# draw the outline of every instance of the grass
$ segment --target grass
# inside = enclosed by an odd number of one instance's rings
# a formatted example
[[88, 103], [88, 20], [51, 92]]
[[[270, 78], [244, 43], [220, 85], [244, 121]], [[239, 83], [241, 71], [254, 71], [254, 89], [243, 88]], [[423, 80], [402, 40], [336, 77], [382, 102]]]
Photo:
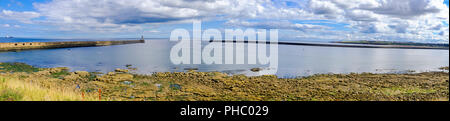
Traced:
[[20, 92], [16, 90], [10, 88], [6, 85], [3, 84], [6, 83], [6, 79], [3, 78], [0, 83], [0, 101], [9, 101], [22, 100], [23, 97], [23, 93]]
[[8, 72], [26, 72], [28, 73], [35, 72], [39, 71], [39, 68], [36, 68], [30, 65], [28, 65], [24, 63], [0, 63], [0, 73], [1, 71]]
[[12, 78], [8, 78], [0, 77], [1, 81], [0, 82], [0, 101], [97, 101], [98, 99], [95, 94], [91, 93], [86, 93], [83, 98], [81, 91], [71, 89], [62, 87], [49, 87], [47, 88], [31, 82], [26, 82], [22, 80]]

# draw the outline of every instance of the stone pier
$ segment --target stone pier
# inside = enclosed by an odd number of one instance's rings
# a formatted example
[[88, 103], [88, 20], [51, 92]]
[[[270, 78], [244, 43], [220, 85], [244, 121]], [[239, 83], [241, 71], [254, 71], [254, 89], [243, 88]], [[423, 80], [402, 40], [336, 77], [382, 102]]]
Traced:
[[56, 42], [20, 42], [4, 43], [0, 43], [0, 51], [13, 51], [22, 50], [41, 49], [64, 48], [81, 47], [87, 47], [102, 46], [117, 45], [128, 44], [141, 43], [145, 43], [145, 40], [141, 39], [142, 40], [125, 40], [105, 41], [76, 41]]

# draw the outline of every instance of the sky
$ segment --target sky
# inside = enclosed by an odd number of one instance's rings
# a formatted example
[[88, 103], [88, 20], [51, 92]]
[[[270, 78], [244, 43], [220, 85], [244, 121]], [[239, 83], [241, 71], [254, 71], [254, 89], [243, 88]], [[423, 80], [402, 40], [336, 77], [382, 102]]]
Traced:
[[179, 28], [192, 29], [192, 20], [202, 20], [202, 30], [212, 29], [279, 29], [279, 40], [304, 41], [368, 40], [449, 43], [449, 0], [443, 0], [0, 0], [0, 36], [8, 36], [31, 38], [136, 38], [143, 35], [147, 38], [168, 38], [172, 30]]

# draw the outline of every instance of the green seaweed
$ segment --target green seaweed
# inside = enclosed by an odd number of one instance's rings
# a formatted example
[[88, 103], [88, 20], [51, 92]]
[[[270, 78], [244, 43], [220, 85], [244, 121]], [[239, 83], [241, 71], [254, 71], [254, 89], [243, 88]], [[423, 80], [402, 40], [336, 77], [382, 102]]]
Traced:
[[36, 68], [30, 65], [28, 65], [24, 63], [19, 63], [16, 62], [12, 63], [0, 63], [0, 73], [1, 71], [8, 72], [25, 72], [29, 73], [33, 72], [37, 72], [41, 69], [37, 68]]

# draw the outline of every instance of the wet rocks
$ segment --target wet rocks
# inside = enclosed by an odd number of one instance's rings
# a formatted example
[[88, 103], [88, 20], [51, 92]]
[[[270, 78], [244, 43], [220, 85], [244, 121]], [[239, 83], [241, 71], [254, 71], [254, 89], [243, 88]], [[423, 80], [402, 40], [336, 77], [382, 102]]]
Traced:
[[64, 71], [69, 71], [69, 68], [65, 67], [58, 67], [54, 68], [49, 68], [48, 71], [53, 74], [54, 73], [58, 73]]
[[130, 70], [117, 68], [116, 67], [115, 72], [122, 73], [128, 73], [129, 71]]
[[250, 69], [252, 72], [258, 72], [262, 70], [261, 68], [254, 68]]
[[43, 70], [41, 71], [36, 72], [33, 74], [41, 76], [47, 75], [50, 75], [51, 74], [50, 71], [46, 70]]
[[91, 74], [89, 72], [85, 71], [74, 71], [76, 72], [72, 72], [67, 75], [63, 77], [63, 80], [72, 81], [88, 81], [88, 80], [87, 76], [88, 78]]
[[86, 71], [76, 71], [73, 73], [81, 77], [85, 77], [90, 76], [90, 73]]
[[65, 77], [64, 75], [63, 80], [70, 81], [76, 81], [80, 79], [81, 78], [77, 75], [75, 74], [71, 74], [66, 76]]
[[129, 81], [133, 79], [133, 75], [124, 73], [108, 73], [108, 74], [101, 76], [97, 77], [96, 80], [104, 82], [108, 82], [115, 83], [125, 81]]
[[195, 71], [199, 69], [197, 68], [184, 68], [184, 70], [191, 71]]

